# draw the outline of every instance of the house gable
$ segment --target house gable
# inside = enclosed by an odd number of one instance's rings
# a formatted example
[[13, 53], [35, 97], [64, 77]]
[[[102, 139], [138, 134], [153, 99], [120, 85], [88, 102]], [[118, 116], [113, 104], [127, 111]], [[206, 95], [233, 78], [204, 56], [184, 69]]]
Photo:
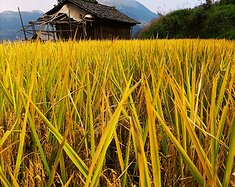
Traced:
[[89, 12], [87, 12], [75, 5], [71, 3], [68, 3], [64, 5], [58, 12], [59, 13], [63, 14], [63, 13], [67, 15], [69, 17], [79, 22], [82, 22], [85, 17], [88, 13]]

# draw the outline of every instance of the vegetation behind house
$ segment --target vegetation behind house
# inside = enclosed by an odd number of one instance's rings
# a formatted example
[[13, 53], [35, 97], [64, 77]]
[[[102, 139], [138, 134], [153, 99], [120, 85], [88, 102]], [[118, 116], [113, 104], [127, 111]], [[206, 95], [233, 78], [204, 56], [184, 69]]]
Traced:
[[141, 38], [188, 38], [218, 38], [235, 39], [235, 0], [222, 0], [217, 3], [212, 5], [209, 1], [205, 4], [194, 9], [189, 9], [179, 10], [171, 13], [158, 19], [153, 20], [140, 34]]

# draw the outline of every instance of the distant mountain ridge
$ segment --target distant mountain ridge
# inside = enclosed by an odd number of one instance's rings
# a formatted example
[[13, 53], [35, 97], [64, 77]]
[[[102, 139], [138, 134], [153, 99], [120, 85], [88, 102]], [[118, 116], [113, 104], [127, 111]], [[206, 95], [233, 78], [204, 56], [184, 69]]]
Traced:
[[[22, 28], [21, 25], [19, 14], [18, 12], [12, 11], [4, 11], [0, 13], [0, 41], [5, 40], [12, 40], [23, 39], [23, 32], [16, 32], [18, 31]], [[23, 19], [24, 25], [28, 25], [28, 22], [34, 20], [35, 20], [43, 14], [43, 12], [39, 10], [35, 10], [31, 11], [22, 11], [21, 14]]]
[[99, 3], [110, 6], [116, 6], [116, 7], [119, 11], [132, 18], [140, 22], [141, 22], [142, 25], [144, 25], [151, 22], [152, 19], [159, 17], [156, 13], [154, 13], [147, 8], [143, 5], [137, 1], [135, 0], [98, 0]]
[[[14, 12], [15, 13], [19, 14], [17, 13], [19, 12], [8, 10], [6, 10], [0, 13], [1, 14], [8, 15], [12, 17], [13, 16], [15, 16]], [[21, 11], [24, 13], [38, 13], [43, 14], [44, 12], [40, 10], [33, 10], [31, 11]]]
[[[110, 6], [116, 6], [117, 9], [124, 14], [140, 22], [141, 24], [133, 27], [132, 34], [134, 34], [144, 26], [148, 24], [153, 19], [157, 17], [158, 17], [158, 15], [152, 12], [143, 5], [135, 0], [98, 0], [99, 3]], [[22, 28], [20, 20], [19, 13], [14, 11], [5, 11], [0, 13], [0, 41], [5, 40], [13, 40], [22, 39], [24, 38], [23, 33], [24, 32], [16, 32], [18, 31]], [[39, 10], [34, 10], [32, 11], [23, 11], [21, 12], [24, 24], [24, 25], [28, 25], [28, 22], [36, 19], [43, 15], [43, 12]]]

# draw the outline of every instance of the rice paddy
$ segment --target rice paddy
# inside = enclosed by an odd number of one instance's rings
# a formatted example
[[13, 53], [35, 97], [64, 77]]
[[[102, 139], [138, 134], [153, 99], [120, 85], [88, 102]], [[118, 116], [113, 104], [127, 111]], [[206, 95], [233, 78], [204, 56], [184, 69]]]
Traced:
[[140, 40], [88, 41], [26, 42], [3, 42], [0, 46], [0, 186], [123, 186], [231, 186], [235, 185], [235, 49], [235, 42], [226, 40], [202, 40], [198, 39], [166, 40], [157, 40]]

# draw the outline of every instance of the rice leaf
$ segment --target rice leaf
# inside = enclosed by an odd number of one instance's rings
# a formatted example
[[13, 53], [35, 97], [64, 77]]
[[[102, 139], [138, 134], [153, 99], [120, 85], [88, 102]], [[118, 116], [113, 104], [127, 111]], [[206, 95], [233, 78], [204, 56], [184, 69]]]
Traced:
[[152, 106], [152, 108], [161, 125], [163, 126], [164, 130], [167, 134], [171, 140], [178, 152], [181, 156], [181, 157], [184, 161], [186, 165], [194, 177], [201, 186], [207, 186], [207, 184], [205, 184], [203, 178], [201, 174], [198, 170], [196, 166], [195, 166], [193, 162], [187, 154], [184, 149], [180, 144], [180, 143], [171, 132], [165, 123], [161, 118], [160, 116]]
[[[117, 123], [122, 109], [123, 104], [130, 95], [136, 88], [140, 83], [139, 81], [135, 86], [133, 86], [130, 90], [129, 88], [131, 81], [131, 79], [130, 79], [127, 87], [123, 95], [122, 99], [119, 103], [117, 108], [112, 116], [102, 137], [96, 151], [95, 156], [92, 161], [92, 163], [90, 167], [88, 176], [85, 187], [92, 186], [94, 185], [97, 180], [97, 178], [99, 174], [99, 172], [103, 164], [104, 158], [104, 156], [109, 145], [111, 141]], [[91, 181], [92, 174], [94, 170], [95, 166], [98, 161], [98, 163], [93, 177]], [[99, 158], [100, 156], [100, 160]]]
[[154, 186], [161, 186], [161, 173], [159, 157], [158, 146], [157, 138], [156, 134], [155, 121], [155, 116], [153, 111], [152, 110], [151, 104], [150, 97], [149, 89], [146, 89], [146, 96], [145, 94], [146, 99], [147, 111], [148, 114], [149, 130], [150, 148], [151, 158], [153, 170]]
[[233, 119], [233, 120], [231, 124], [231, 132], [230, 136], [229, 149], [227, 158], [226, 163], [225, 172], [223, 180], [223, 187], [228, 187], [229, 185], [230, 178], [232, 170], [234, 166], [235, 150], [235, 113]]
[[[140, 133], [137, 126], [134, 121], [133, 126], [133, 141], [136, 141], [137, 147], [137, 151], [139, 163], [139, 173], [140, 177], [139, 182], [140, 180], [140, 186], [143, 187], [150, 187], [150, 180], [148, 172], [148, 165], [147, 160], [145, 155], [144, 144]], [[156, 182], [155, 185], [157, 185]], [[157, 178], [159, 177], [158, 175]]]

